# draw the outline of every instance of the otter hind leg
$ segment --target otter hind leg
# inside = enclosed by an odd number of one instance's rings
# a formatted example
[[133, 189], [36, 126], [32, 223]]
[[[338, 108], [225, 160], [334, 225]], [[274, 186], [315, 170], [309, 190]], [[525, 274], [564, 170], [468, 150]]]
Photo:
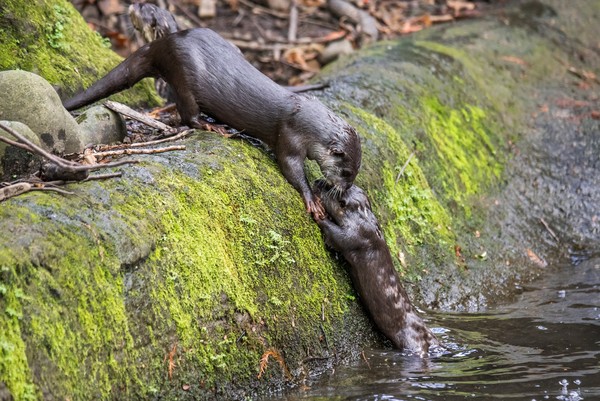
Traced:
[[191, 91], [187, 90], [177, 90], [180, 88], [174, 88], [176, 95], [176, 106], [181, 118], [181, 124], [189, 126], [191, 128], [202, 128], [203, 124], [203, 120], [200, 117], [200, 109]]

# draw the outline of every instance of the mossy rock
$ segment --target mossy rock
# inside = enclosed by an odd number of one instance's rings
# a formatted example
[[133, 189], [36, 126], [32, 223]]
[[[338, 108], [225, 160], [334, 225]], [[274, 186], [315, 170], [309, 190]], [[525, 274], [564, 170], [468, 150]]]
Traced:
[[[121, 58], [108, 48], [109, 43], [91, 30], [81, 16], [67, 0], [42, 0], [33, 2], [16, 0], [5, 0], [0, 5], [0, 36], [3, 40], [0, 44], [0, 71], [19, 69], [32, 72], [43, 77], [54, 86], [61, 98], [65, 98], [88, 86], [117, 65]], [[114, 99], [132, 105], [140, 104], [155, 105], [161, 101], [156, 94], [151, 79], [144, 82]]]
[[[362, 346], [383, 345], [360, 308], [341, 261], [324, 247], [318, 228], [305, 213], [300, 197], [281, 175], [271, 156], [247, 143], [198, 132], [184, 142], [186, 151], [138, 157], [142, 163], [122, 168], [123, 178], [67, 186], [74, 196], [37, 192], [3, 202], [0, 214], [5, 229], [0, 231], [0, 383], [0, 395], [7, 389], [15, 399], [57, 398], [66, 399], [243, 399], [273, 389], [285, 382], [298, 383], [319, 368], [359, 355]], [[342, 60], [323, 74], [333, 85], [318, 96], [355, 126], [363, 138], [364, 163], [356, 182], [368, 192], [409, 291], [428, 306], [476, 310], [517, 281], [541, 272], [523, 253], [525, 244], [540, 239], [539, 229], [518, 219], [533, 219], [526, 207], [497, 224], [503, 210], [494, 202], [512, 177], [513, 144], [528, 141], [527, 121], [538, 106], [533, 89], [544, 86], [562, 90], [569, 86], [561, 59], [569, 59], [574, 47], [556, 48], [553, 34], [560, 19], [545, 33], [543, 20], [533, 28], [490, 19], [444, 26], [405, 40], [380, 43]], [[525, 70], [503, 56], [518, 57], [533, 68]], [[537, 253], [548, 258], [550, 246], [539, 240]], [[310, 177], [318, 175], [313, 164], [306, 165]]]

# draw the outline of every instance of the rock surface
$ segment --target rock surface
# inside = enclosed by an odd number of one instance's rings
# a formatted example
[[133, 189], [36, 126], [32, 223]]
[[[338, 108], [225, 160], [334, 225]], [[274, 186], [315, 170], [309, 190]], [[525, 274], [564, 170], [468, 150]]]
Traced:
[[103, 106], [94, 106], [85, 110], [82, 114], [78, 116], [76, 120], [79, 124], [81, 141], [85, 147], [98, 144], [110, 144], [122, 142], [127, 132], [124, 120], [121, 115]]
[[[203, 132], [185, 140], [187, 151], [140, 157], [142, 163], [124, 168], [121, 179], [68, 186], [75, 196], [33, 192], [1, 204], [0, 219], [7, 229], [0, 231], [0, 331], [0, 378], [14, 398], [79, 399], [245, 399], [289, 381], [296, 384], [346, 358], [357, 358], [362, 347], [383, 344], [367, 322], [340, 261], [325, 249], [320, 233], [304, 211], [299, 195], [286, 182], [268, 154], [245, 143]], [[367, 191], [408, 290], [430, 308], [476, 310], [512, 292], [513, 285], [544, 273], [543, 263], [591, 253], [598, 242], [597, 138], [598, 124], [591, 113], [599, 104], [594, 85], [566, 72], [566, 65], [583, 71], [599, 65], [597, 54], [573, 35], [561, 33], [564, 26], [587, 28], [554, 12], [527, 14], [532, 1], [500, 17], [448, 25], [395, 42], [380, 43], [339, 61], [323, 74], [333, 84], [318, 96], [357, 128], [363, 140], [363, 167], [356, 182]], [[577, 2], [584, 19], [600, 11], [598, 3]], [[585, 100], [588, 104], [582, 115], [568, 99]], [[284, 360], [287, 371], [273, 359]], [[556, 234], [556, 240], [540, 219]]]
[[[0, 180], [5, 181], [11, 181], [15, 179], [32, 173], [39, 169], [40, 165], [40, 157], [22, 149], [0, 142]], [[0, 121], [0, 122], [13, 129], [30, 141], [36, 145], [41, 146], [38, 136], [26, 125], [17, 121]], [[1, 129], [0, 130], [0, 135], [16, 142], [16, 140], [13, 136]]]
[[0, 119], [5, 120], [19, 121], [26, 125], [37, 134], [43, 147], [57, 154], [77, 153], [83, 150], [83, 145], [79, 136], [79, 128], [75, 120], [62, 106], [62, 102], [53, 87], [43, 78], [35, 74], [25, 71], [13, 71], [0, 71], [0, 93], [4, 94], [0, 98]]

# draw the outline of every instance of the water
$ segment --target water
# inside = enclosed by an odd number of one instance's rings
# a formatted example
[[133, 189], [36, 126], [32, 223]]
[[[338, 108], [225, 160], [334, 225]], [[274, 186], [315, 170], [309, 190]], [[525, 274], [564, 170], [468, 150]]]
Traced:
[[425, 361], [389, 350], [365, 350], [363, 359], [352, 366], [340, 367], [306, 388], [278, 398], [290, 401], [303, 400], [463, 400], [467, 399], [488, 400], [560, 400], [565, 401], [600, 400], [600, 259], [583, 262], [577, 266], [565, 266], [549, 276], [525, 287], [514, 303], [498, 306], [484, 313], [468, 314], [428, 313], [429, 324], [450, 352]]

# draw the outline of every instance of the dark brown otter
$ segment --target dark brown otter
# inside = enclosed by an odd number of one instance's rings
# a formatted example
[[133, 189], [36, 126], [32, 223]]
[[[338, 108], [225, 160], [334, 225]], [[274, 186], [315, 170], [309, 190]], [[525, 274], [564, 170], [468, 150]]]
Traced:
[[301, 195], [308, 211], [316, 218], [323, 218], [324, 212], [323, 207], [313, 193], [303, 171], [304, 159], [308, 157], [318, 163], [326, 181], [341, 193], [351, 186], [359, 170], [361, 159], [360, 140], [355, 130], [316, 99], [295, 94], [279, 86], [248, 63], [237, 49], [211, 30], [199, 28], [177, 32], [156, 40], [140, 48], [89, 88], [63, 103], [66, 109], [73, 110], [89, 104], [132, 86], [144, 77], [162, 77], [173, 89], [176, 96], [176, 105], [184, 125], [201, 128], [200, 111], [204, 112], [231, 126], [261, 140], [273, 150], [282, 173]]
[[319, 179], [313, 188], [316, 195], [320, 197], [330, 218], [317, 221], [323, 233], [326, 244], [341, 253], [350, 265], [350, 275], [354, 286], [364, 305], [378, 329], [398, 348], [425, 356], [430, 347], [439, 345], [438, 341], [417, 313], [401, 283], [393, 264], [391, 255], [365, 193], [358, 187], [354, 185], [338, 198], [327, 195], [331, 188], [323, 181]]
[[178, 31], [179, 27], [173, 15], [165, 9], [156, 6], [150, 3], [134, 3], [129, 6], [128, 13], [133, 26], [143, 36], [144, 40], [148, 43], [172, 33]]
[[[178, 31], [179, 27], [174, 16], [167, 10], [150, 3], [135, 3], [130, 5], [128, 11], [131, 22], [133, 26], [142, 36], [146, 43], [148, 43], [167, 35]], [[295, 93], [298, 93], [322, 89], [330, 85], [326, 82], [321, 83], [283, 87]], [[158, 79], [156, 83], [157, 89], [160, 95], [164, 97], [169, 101], [173, 103], [175, 102], [174, 96], [162, 80]], [[237, 47], [233, 47], [238, 51], [240, 51]]]

